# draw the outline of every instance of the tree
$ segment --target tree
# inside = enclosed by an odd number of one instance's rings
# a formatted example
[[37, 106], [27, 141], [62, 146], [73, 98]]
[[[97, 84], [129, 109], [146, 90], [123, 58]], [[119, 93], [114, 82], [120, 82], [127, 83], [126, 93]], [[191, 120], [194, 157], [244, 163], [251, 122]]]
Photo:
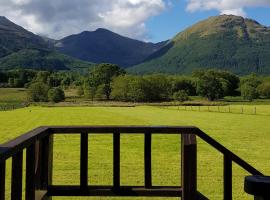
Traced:
[[259, 94], [257, 88], [261, 83], [261, 82], [257, 76], [256, 74], [251, 74], [241, 79], [240, 88], [242, 98], [251, 101], [259, 97]]
[[113, 64], [98, 64], [100, 65], [96, 65], [92, 70], [89, 75], [87, 83], [91, 84], [88, 86], [91, 88], [95, 88], [96, 91], [98, 87], [100, 85], [105, 85], [104, 87], [105, 91], [106, 99], [109, 100], [111, 92], [111, 81], [117, 76], [125, 74], [125, 71], [118, 66]]
[[148, 101], [157, 101], [168, 100], [170, 96], [171, 90], [171, 83], [167, 75], [159, 74], [155, 74], [153, 75], [147, 75], [143, 77], [142, 77], [146, 83], [144, 89], [147, 102]]
[[243, 98], [243, 99], [251, 101], [254, 99], [258, 98], [259, 96], [257, 89], [251, 85], [247, 83], [243, 84], [241, 86], [241, 94]]
[[259, 95], [267, 98], [270, 98], [270, 81], [266, 81], [262, 83], [258, 86], [258, 91]]
[[193, 72], [193, 77], [198, 78], [200, 78], [206, 74], [211, 74], [215, 77], [220, 80], [221, 84], [222, 82], [224, 96], [233, 96], [238, 95], [237, 88], [238, 90], [240, 81], [239, 77], [232, 73], [227, 71], [217, 70], [211, 69], [209, 70], [197, 70]]
[[187, 92], [184, 90], [180, 90], [176, 92], [173, 94], [173, 99], [177, 101], [183, 102], [189, 100], [189, 98]]
[[172, 80], [172, 93], [179, 92], [177, 91], [184, 90], [188, 95], [192, 96], [195, 96], [196, 94], [196, 87], [194, 82], [195, 81], [190, 78], [184, 77], [174, 77]]
[[47, 102], [48, 100], [48, 96], [49, 86], [47, 84], [40, 82], [36, 82], [32, 84], [31, 84], [28, 90], [28, 98], [30, 101], [37, 102]]
[[65, 95], [64, 91], [60, 88], [58, 87], [56, 88], [51, 88], [48, 92], [48, 97], [49, 101], [56, 103], [60, 102], [65, 100]]
[[197, 85], [197, 93], [202, 96], [207, 98], [210, 102], [211, 101], [224, 97], [224, 92], [222, 84], [219, 78], [215, 76], [214, 72], [208, 71], [198, 78]]

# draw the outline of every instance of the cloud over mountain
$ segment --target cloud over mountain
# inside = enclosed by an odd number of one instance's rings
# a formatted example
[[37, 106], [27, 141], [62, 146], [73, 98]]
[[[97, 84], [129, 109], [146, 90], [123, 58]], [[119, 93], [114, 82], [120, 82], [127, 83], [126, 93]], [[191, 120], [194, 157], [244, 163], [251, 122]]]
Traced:
[[58, 38], [74, 33], [78, 33], [84, 30], [93, 30], [100, 27], [107, 28], [118, 33], [128, 36], [138, 38], [144, 37], [147, 32], [145, 25], [145, 22], [151, 17], [159, 14], [165, 10], [168, 4], [167, 0], [75, 0], [0, 0], [0, 13], [20, 25], [35, 33], [44, 34], [51, 37]]
[[245, 9], [245, 8], [254, 7], [265, 7], [270, 6], [270, 0], [186, 0], [188, 1], [187, 10], [193, 12], [200, 10], [216, 10], [220, 11], [221, 14], [230, 14], [242, 16], [246, 16]]

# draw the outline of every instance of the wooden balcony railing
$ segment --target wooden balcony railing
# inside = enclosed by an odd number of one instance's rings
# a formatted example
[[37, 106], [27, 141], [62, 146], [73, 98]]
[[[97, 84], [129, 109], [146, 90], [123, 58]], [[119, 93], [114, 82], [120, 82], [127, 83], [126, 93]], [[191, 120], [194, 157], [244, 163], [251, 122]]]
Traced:
[[[141, 196], [164, 197], [180, 197], [185, 200], [209, 199], [197, 191], [197, 151], [196, 136], [199, 137], [224, 155], [224, 200], [232, 200], [232, 162], [234, 162], [253, 175], [262, 175], [260, 172], [230, 151], [196, 127], [184, 127], [172, 126], [168, 127], [130, 126], [55, 126], [53, 127], [40, 127], [0, 146], [0, 200], [5, 200], [6, 168], [6, 160], [12, 157], [11, 196], [12, 200], [22, 200], [23, 149], [26, 149], [26, 181], [25, 196], [26, 200], [47, 200], [54, 196]], [[181, 162], [179, 169], [182, 173], [181, 180], [181, 186], [153, 186], [152, 181], [152, 174], [151, 143], [153, 134], [180, 134], [182, 139]], [[53, 134], [80, 134], [80, 185], [76, 186], [64, 185], [52, 185], [53, 153]], [[113, 134], [113, 185], [109, 186], [100, 185], [94, 186], [88, 186], [88, 135], [93, 134]], [[120, 186], [120, 134], [144, 134], [144, 164], [145, 184], [142, 186]]]

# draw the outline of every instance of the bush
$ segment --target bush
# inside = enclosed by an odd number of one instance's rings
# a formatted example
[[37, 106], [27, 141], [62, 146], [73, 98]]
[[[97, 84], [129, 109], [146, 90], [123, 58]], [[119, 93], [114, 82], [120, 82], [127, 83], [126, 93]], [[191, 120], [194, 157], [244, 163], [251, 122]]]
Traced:
[[173, 95], [173, 99], [177, 101], [183, 102], [189, 100], [189, 98], [187, 92], [185, 90], [181, 90], [179, 91], [174, 93]]
[[269, 82], [264, 82], [258, 86], [258, 91], [259, 95], [263, 97], [270, 98], [270, 82], [268, 81]]
[[48, 100], [48, 96], [49, 86], [47, 84], [40, 82], [35, 82], [30, 85], [28, 91], [28, 97], [29, 101], [36, 102], [47, 102]]
[[60, 88], [54, 88], [50, 89], [48, 93], [48, 97], [49, 101], [56, 103], [60, 102], [64, 100], [65, 100], [65, 96], [64, 91]]
[[243, 98], [243, 99], [251, 101], [259, 97], [259, 94], [257, 89], [261, 82], [255, 73], [250, 75], [245, 77], [241, 79], [240, 89], [241, 93], [241, 95]]
[[84, 91], [82, 86], [78, 86], [77, 91], [77, 95], [81, 97], [82, 96], [84, 95]]
[[243, 84], [241, 86], [241, 94], [243, 98], [243, 99], [251, 101], [254, 99], [258, 98], [259, 96], [257, 89], [251, 85], [247, 83]]

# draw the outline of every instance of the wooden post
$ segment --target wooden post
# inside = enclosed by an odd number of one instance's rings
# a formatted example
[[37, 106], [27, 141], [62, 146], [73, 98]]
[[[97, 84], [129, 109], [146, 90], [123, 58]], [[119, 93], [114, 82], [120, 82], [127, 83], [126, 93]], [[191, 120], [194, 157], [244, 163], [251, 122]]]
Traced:
[[[53, 159], [53, 134], [50, 134], [40, 141], [39, 146], [39, 157], [38, 168], [36, 176], [37, 177], [36, 180], [41, 179], [38, 181], [36, 181], [36, 189], [46, 191], [49, 185], [52, 185], [52, 179]], [[46, 195], [41, 198], [43, 200], [50, 200], [53, 198]]]
[[113, 185], [115, 190], [119, 190], [120, 186], [120, 133], [115, 132], [113, 135]]
[[232, 200], [232, 160], [225, 155], [224, 156], [224, 200]]
[[181, 159], [182, 183], [182, 200], [196, 200], [197, 196], [197, 152], [196, 135], [190, 134], [183, 134], [182, 137], [182, 153]]
[[6, 174], [6, 161], [2, 161], [1, 163], [0, 161], [0, 200], [5, 200], [5, 180], [6, 176], [5, 178]]
[[80, 187], [83, 188], [87, 188], [88, 184], [88, 133], [86, 132], [82, 133], [81, 134], [81, 143], [80, 148], [81, 146], [80, 155]]
[[145, 172], [145, 187], [148, 188], [152, 187], [152, 169], [151, 162], [152, 164], [151, 151], [151, 147], [152, 137], [151, 133], [147, 132], [145, 134], [144, 152], [145, 152], [144, 158]]
[[254, 111], [255, 116], [256, 115], [257, 111], [255, 106]]
[[35, 148], [35, 144], [36, 143], [32, 144], [26, 149], [26, 186], [25, 199], [30, 200], [35, 200], [35, 167], [36, 163]]
[[23, 160], [23, 152], [21, 151], [12, 157], [12, 174], [11, 191], [11, 200], [21, 200], [22, 198], [22, 176], [23, 170], [22, 172]]

